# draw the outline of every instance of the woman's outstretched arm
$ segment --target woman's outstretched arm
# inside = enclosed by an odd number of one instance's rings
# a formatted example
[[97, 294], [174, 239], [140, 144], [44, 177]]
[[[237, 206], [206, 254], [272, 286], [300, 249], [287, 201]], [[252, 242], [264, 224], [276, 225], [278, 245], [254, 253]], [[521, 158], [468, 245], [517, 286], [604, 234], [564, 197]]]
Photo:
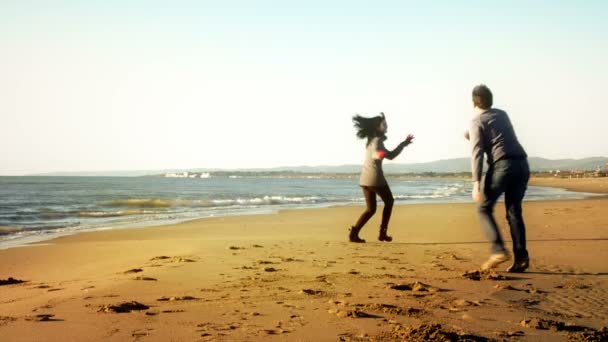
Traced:
[[409, 134], [406, 139], [397, 146], [394, 150], [390, 151], [385, 149], [383, 152], [384, 152], [384, 157], [390, 160], [392, 160], [398, 156], [402, 151], [405, 147], [412, 143], [414, 136], [415, 135]]

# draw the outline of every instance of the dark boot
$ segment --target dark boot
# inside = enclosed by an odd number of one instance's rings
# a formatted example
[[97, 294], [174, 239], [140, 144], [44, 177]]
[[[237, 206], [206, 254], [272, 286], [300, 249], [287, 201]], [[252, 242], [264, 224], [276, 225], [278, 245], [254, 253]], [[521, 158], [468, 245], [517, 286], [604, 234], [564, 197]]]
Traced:
[[514, 273], [521, 273], [525, 271], [529, 266], [529, 259], [525, 259], [523, 260], [516, 260], [507, 270], [507, 272]]
[[387, 234], [388, 227], [382, 228], [381, 226], [380, 230], [379, 239], [378, 237], [379, 241], [383, 241], [390, 242], [392, 241], [392, 237], [388, 235]]
[[349, 237], [350, 242], [359, 243], [364, 243], [367, 242], [363, 239], [359, 238], [358, 234], [361, 229], [362, 228], [357, 228], [353, 226], [353, 227], [350, 228], [350, 232]]

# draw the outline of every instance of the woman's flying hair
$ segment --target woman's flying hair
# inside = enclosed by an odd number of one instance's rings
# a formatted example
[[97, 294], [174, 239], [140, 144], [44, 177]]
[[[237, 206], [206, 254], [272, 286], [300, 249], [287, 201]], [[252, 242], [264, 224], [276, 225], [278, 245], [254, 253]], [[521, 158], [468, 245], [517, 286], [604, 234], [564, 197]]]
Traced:
[[352, 120], [357, 131], [356, 135], [358, 138], [363, 139], [367, 138], [370, 139], [376, 136], [377, 129], [380, 124], [385, 120], [385, 116], [382, 111], [378, 116], [367, 118], [357, 114], [358, 115], [353, 116]]

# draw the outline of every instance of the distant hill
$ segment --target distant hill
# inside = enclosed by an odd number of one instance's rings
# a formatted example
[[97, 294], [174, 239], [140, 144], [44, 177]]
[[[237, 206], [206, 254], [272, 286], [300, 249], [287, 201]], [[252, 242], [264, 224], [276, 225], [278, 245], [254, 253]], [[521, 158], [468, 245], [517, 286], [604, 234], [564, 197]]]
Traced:
[[[192, 172], [212, 172], [223, 171], [246, 172], [279, 172], [324, 173], [356, 173], [360, 172], [361, 164], [348, 164], [350, 165], [328, 166], [302, 166], [266, 168], [220, 169], [215, 168], [181, 169], [149, 170], [125, 171], [74, 172], [59, 172], [40, 174], [34, 176], [106, 176], [111, 177], [116, 176], [129, 177], [151, 175], [189, 171]], [[390, 174], [436, 172], [434, 173], [447, 173], [470, 172], [470, 158], [455, 158], [423, 163], [402, 164], [389, 162], [384, 164], [384, 168], [385, 172]], [[581, 159], [559, 159], [555, 160], [536, 157], [529, 158], [530, 166], [532, 171], [540, 171], [559, 170], [563, 171], [578, 170], [595, 170], [598, 166], [602, 167], [608, 163], [608, 157], [593, 157]]]

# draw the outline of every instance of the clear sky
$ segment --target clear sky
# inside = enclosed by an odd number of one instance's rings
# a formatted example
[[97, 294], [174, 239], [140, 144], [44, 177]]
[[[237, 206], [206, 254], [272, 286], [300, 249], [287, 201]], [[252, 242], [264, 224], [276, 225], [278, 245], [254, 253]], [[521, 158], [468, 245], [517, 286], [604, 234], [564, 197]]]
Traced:
[[0, 0], [0, 176], [56, 171], [125, 170], [214, 167], [229, 168], [362, 163], [364, 143], [356, 139], [350, 118], [355, 114], [374, 115], [384, 110], [389, 124], [387, 147], [394, 146], [410, 132], [417, 138], [396, 161], [404, 163], [468, 156], [469, 147], [463, 136], [473, 112], [470, 97], [472, 86], [485, 82], [494, 92], [495, 106], [508, 111], [519, 138], [529, 155], [550, 158], [578, 158], [608, 154], [608, 113], [603, 103], [608, 94], [608, 1], [286, 1], [204, 1], [52, 1]]

